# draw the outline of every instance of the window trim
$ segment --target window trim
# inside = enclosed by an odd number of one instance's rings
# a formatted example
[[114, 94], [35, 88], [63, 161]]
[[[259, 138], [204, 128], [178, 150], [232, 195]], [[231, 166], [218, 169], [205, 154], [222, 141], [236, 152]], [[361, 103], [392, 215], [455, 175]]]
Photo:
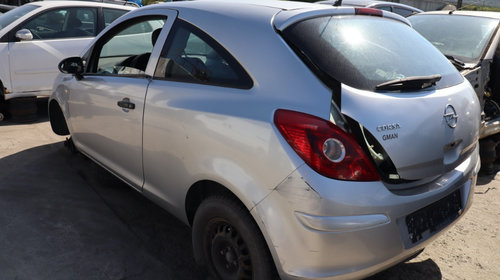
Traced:
[[[233, 55], [216, 40], [198, 27], [182, 19], [176, 19], [161, 50], [154, 72], [152, 79], [156, 80], [160, 80], [185, 83], [205, 85], [248, 90], [253, 88], [254, 84], [254, 81], [245, 69]], [[207, 44], [223, 58], [228, 63], [239, 79], [238, 79], [237, 83], [217, 82], [207, 82], [195, 79], [174, 77], [163, 77], [158, 75], [158, 70], [160, 59], [166, 55], [170, 49], [177, 30], [182, 27], [185, 28], [191, 33], [197, 36]]]

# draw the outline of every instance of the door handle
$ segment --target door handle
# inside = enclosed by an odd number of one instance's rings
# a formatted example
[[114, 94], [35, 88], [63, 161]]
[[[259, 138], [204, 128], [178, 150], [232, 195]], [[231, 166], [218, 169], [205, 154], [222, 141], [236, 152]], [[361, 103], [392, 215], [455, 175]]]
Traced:
[[130, 109], [131, 110], [135, 109], [135, 104], [131, 102], [129, 98], [125, 98], [122, 100], [117, 102], [117, 105], [122, 108], [126, 109]]

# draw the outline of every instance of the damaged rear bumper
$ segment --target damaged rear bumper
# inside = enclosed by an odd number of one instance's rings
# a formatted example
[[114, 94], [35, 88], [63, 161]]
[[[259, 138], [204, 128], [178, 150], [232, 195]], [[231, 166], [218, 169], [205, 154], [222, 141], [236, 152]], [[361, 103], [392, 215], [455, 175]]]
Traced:
[[[434, 180], [416, 188], [415, 193], [407, 192], [403, 195], [392, 192], [381, 182], [352, 182], [332, 180], [319, 175], [305, 165], [299, 168], [286, 179], [265, 199], [252, 210], [253, 215], [260, 218], [260, 224], [274, 258], [282, 279], [349, 279], [366, 277], [405, 260], [419, 251], [435, 238], [446, 228], [458, 220], [470, 206], [473, 192], [480, 165], [477, 146], [475, 150], [460, 166]], [[435, 211], [441, 211], [446, 218], [429, 223], [429, 228], [414, 221], [423, 217], [430, 220]], [[456, 201], [456, 208], [444, 207], [451, 201]]]

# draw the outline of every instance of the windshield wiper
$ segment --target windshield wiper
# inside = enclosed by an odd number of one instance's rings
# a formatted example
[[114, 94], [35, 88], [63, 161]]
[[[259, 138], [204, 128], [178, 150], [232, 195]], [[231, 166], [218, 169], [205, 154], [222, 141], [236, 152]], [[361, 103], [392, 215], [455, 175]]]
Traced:
[[427, 88], [433, 86], [441, 79], [441, 75], [437, 74], [436, 75], [422, 76], [416, 76], [399, 79], [394, 80], [382, 83], [376, 86], [376, 90], [419, 90]]
[[465, 63], [462, 61], [458, 59], [453, 56], [449, 55], [445, 55], [446, 58], [456, 67], [461, 68], [457, 70], [463, 70], [465, 67]]

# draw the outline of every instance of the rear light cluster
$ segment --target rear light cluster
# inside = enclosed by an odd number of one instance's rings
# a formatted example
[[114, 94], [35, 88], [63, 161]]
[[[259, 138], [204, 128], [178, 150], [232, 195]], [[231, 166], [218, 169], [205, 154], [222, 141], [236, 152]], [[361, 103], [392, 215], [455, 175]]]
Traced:
[[298, 155], [304, 160], [307, 165], [320, 174], [327, 177], [335, 179], [355, 181], [378, 181], [380, 178], [373, 164], [358, 143], [352, 134], [346, 132], [331, 122], [311, 115], [293, 111], [280, 109], [275, 112], [274, 123], [284, 138]]

